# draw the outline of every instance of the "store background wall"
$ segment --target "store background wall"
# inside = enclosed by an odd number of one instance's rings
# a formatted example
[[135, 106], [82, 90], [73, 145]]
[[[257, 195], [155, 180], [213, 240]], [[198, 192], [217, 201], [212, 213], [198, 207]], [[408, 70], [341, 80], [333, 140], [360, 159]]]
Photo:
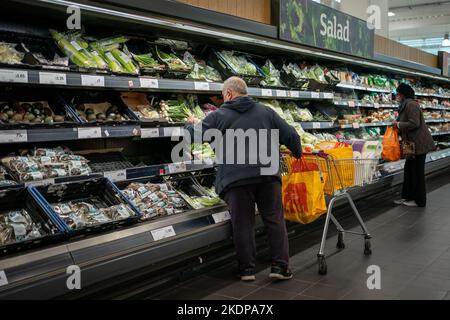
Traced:
[[271, 0], [247, 0], [243, 1], [239, 0], [179, 0], [176, 2], [179, 2], [219, 12], [232, 15], [251, 20], [267, 24], [271, 24]]

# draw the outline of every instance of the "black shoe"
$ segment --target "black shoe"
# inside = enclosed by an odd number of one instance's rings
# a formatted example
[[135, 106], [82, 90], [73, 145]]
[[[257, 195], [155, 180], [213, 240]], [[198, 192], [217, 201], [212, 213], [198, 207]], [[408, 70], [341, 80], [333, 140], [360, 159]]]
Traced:
[[240, 272], [240, 277], [242, 281], [255, 281], [256, 279], [255, 274], [255, 270], [252, 268], [248, 268], [243, 270]]
[[272, 279], [279, 280], [288, 280], [292, 278], [294, 276], [293, 275], [289, 268], [287, 267], [272, 266], [270, 275], [268, 276]]

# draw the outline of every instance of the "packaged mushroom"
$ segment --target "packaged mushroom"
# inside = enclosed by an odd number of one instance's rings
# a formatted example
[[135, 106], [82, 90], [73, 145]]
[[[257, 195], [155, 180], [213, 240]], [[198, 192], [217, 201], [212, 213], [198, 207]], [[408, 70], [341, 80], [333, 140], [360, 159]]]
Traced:
[[102, 103], [85, 103], [77, 105], [76, 108], [77, 113], [81, 119], [85, 122], [97, 122], [120, 121], [125, 121], [131, 119], [125, 114], [120, 112], [119, 107], [108, 102], [104, 102]]
[[43, 229], [41, 224], [34, 222], [30, 216], [27, 211], [22, 209], [23, 210], [17, 210], [0, 213], [0, 246], [6, 245], [27, 240], [39, 238], [45, 235], [45, 231]]
[[55, 211], [72, 230], [76, 230], [92, 226], [125, 219], [133, 217], [135, 214], [129, 207], [124, 204], [113, 205], [108, 207], [106, 204], [101, 202], [96, 199], [87, 199], [82, 201], [72, 201], [64, 203], [59, 203], [52, 205]]
[[123, 192], [133, 203], [140, 211], [142, 215], [141, 219], [146, 220], [162, 216], [171, 215], [182, 212], [188, 209], [188, 205], [171, 186], [165, 183], [158, 184], [148, 183], [132, 183], [123, 190]]
[[52, 109], [48, 101], [39, 101], [37, 102], [6, 102], [0, 103], [0, 124], [50, 124], [63, 123], [69, 120], [65, 111], [56, 110]]

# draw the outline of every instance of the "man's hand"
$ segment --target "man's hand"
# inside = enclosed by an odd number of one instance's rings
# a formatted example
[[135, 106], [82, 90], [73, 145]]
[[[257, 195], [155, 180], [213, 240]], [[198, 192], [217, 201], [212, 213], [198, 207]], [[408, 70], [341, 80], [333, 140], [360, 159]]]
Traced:
[[198, 123], [200, 120], [194, 116], [190, 116], [189, 118], [188, 116], [187, 123], [191, 124], [195, 124], [194, 125]]

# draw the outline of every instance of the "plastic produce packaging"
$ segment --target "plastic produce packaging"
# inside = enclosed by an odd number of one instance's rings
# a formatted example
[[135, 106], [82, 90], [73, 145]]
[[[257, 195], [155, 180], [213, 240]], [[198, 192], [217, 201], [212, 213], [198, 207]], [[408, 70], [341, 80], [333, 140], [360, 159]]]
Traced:
[[166, 183], [157, 184], [149, 183], [132, 183], [123, 190], [124, 195], [128, 197], [139, 210], [142, 214], [141, 219], [146, 220], [162, 216], [171, 215], [185, 211], [188, 207], [186, 203], [170, 185]]
[[264, 66], [261, 68], [264, 73], [265, 77], [266, 77], [261, 83], [262, 86], [277, 87], [285, 87], [280, 78], [280, 73], [275, 67], [270, 60], [267, 60]]
[[43, 229], [41, 224], [33, 221], [28, 212], [22, 209], [23, 210], [17, 210], [4, 212], [0, 213], [0, 246], [42, 237], [45, 235], [45, 231]]
[[0, 42], [0, 63], [11, 64], [21, 64], [24, 57], [24, 53], [18, 51], [14, 48], [18, 45], [2, 42]]
[[213, 68], [207, 65], [205, 61], [201, 60], [197, 60], [186, 50], [183, 60], [188, 66], [192, 68], [191, 73], [186, 77], [189, 79], [203, 80], [207, 81], [218, 82], [222, 81], [222, 79], [219, 72]]
[[242, 55], [235, 55], [234, 52], [230, 51], [223, 51], [219, 54], [222, 56], [238, 75], [258, 75], [257, 69], [256, 66], [251, 63]]

